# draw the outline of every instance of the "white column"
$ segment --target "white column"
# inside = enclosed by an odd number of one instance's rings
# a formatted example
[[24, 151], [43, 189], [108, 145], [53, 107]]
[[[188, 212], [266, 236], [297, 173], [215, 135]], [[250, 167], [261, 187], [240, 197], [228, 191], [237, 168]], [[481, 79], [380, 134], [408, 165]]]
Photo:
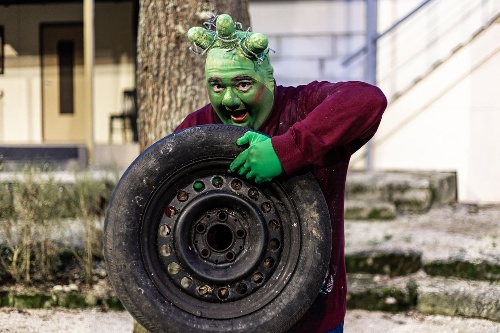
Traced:
[[84, 0], [83, 7], [84, 5], [84, 91], [85, 123], [87, 130], [86, 139], [86, 143], [88, 150], [88, 160], [90, 166], [93, 162], [94, 140], [94, 127], [93, 123], [94, 113], [94, 105], [93, 90], [95, 54], [94, 44], [95, 46], [94, 21], [94, 0]]

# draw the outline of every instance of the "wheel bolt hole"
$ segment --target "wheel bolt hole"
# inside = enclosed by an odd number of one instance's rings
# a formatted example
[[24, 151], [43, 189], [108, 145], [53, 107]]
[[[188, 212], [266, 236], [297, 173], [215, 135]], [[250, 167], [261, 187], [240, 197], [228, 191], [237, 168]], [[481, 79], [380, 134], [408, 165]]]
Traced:
[[171, 232], [171, 228], [170, 226], [165, 224], [160, 226], [159, 232], [161, 236], [165, 237], [169, 236]]
[[222, 187], [223, 183], [223, 179], [220, 177], [214, 177], [212, 180], [212, 185], [217, 188], [218, 188]]
[[278, 250], [280, 247], [280, 241], [277, 239], [271, 239], [269, 242], [269, 248], [274, 251], [274, 250]]
[[162, 245], [160, 248], [160, 254], [163, 256], [170, 256], [172, 252], [172, 249], [170, 245]]
[[181, 280], [181, 286], [186, 289], [190, 287], [192, 284], [192, 278], [188, 277], [183, 277]]
[[276, 220], [270, 220], [268, 224], [269, 229], [272, 231], [277, 231], [280, 227], [280, 223]]
[[208, 231], [206, 236], [208, 245], [210, 246], [212, 250], [220, 252], [226, 251], [230, 247], [233, 242], [233, 234], [230, 228], [223, 224], [216, 224], [211, 227]]
[[245, 237], [246, 233], [245, 230], [241, 229], [239, 229], [236, 231], [236, 235], [238, 238], [242, 238]]
[[274, 259], [270, 257], [266, 257], [268, 258], [265, 258], [263, 263], [264, 267], [268, 268], [272, 268], [274, 265]]
[[198, 288], [198, 292], [201, 296], [205, 296], [211, 294], [212, 292], [212, 288], [210, 286], [206, 285], [203, 285]]
[[221, 288], [219, 288], [217, 292], [217, 294], [220, 299], [224, 299], [228, 298], [229, 294], [229, 289], [225, 287]]
[[248, 196], [252, 199], [257, 201], [259, 197], [259, 193], [257, 189], [253, 188], [250, 188], [248, 192]]
[[245, 294], [248, 290], [248, 288], [246, 284], [247, 283], [239, 283], [236, 287], [235, 289], [237, 293], [241, 294]]
[[264, 202], [263, 204], [262, 202], [261, 208], [264, 213], [269, 213], [271, 211], [272, 207], [270, 203], [268, 202]]
[[264, 278], [263, 274], [259, 272], [257, 272], [253, 274], [252, 279], [253, 282], [258, 284], [262, 282]]
[[174, 275], [176, 275], [180, 270], [180, 265], [175, 262], [173, 262], [168, 265], [168, 270], [169, 274]]
[[242, 187], [242, 182], [240, 180], [236, 179], [234, 179], [231, 183], [231, 187], [235, 190], [240, 190]]
[[179, 191], [177, 195], [177, 197], [178, 201], [183, 202], [187, 201], [189, 197], [189, 194], [187, 192], [183, 191]]
[[229, 261], [233, 261], [235, 258], [235, 253], [231, 251], [230, 251], [226, 253], [225, 256], [226, 260]]
[[204, 183], [201, 181], [195, 181], [193, 185], [193, 189], [198, 192], [204, 191], [203, 190], [205, 187]]
[[174, 216], [178, 213], [176, 208], [172, 206], [168, 206], [170, 207], [167, 207], [164, 213], [168, 218], [170, 218]]
[[206, 229], [204, 224], [200, 223], [198, 224], [197, 224], [195, 228], [196, 232], [200, 233], [204, 233]]
[[201, 257], [206, 259], [207, 258], [210, 256], [210, 251], [207, 249], [202, 249], [200, 253]]
[[228, 216], [226, 212], [222, 211], [221, 210], [218, 214], [218, 219], [221, 221], [226, 221]]

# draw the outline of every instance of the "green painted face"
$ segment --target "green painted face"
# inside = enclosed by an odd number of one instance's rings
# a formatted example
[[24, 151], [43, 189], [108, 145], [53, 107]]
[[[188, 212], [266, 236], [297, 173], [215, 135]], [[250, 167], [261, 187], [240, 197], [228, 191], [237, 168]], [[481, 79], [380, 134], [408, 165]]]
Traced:
[[215, 111], [223, 123], [248, 127], [257, 130], [261, 127], [268, 117], [272, 108], [274, 99], [274, 85], [273, 70], [267, 59], [261, 64], [252, 61], [235, 49], [228, 52], [224, 49], [217, 48], [209, 51], [206, 61], [205, 68], [206, 81], [210, 100]]

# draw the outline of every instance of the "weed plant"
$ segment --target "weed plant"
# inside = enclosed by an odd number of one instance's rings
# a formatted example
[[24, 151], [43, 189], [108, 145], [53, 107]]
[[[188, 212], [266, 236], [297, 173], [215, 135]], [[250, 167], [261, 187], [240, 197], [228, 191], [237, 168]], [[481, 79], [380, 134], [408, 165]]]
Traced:
[[75, 257], [83, 267], [84, 273], [84, 279], [87, 284], [92, 283], [92, 272], [94, 265], [95, 259], [103, 259], [103, 251], [102, 240], [103, 236], [104, 210], [108, 200], [111, 189], [110, 183], [92, 178], [88, 172], [85, 172], [75, 175], [75, 185], [73, 193], [74, 197], [73, 203], [75, 212], [76, 220], [80, 225], [79, 229], [79, 240], [83, 246], [79, 247], [73, 246], [71, 248]]
[[61, 265], [61, 257], [63, 253], [71, 253], [83, 272], [84, 282], [92, 283], [92, 270], [96, 259], [102, 259], [102, 233], [105, 207], [118, 178], [116, 171], [113, 178], [93, 178], [88, 170], [75, 172], [74, 181], [64, 183], [57, 179], [55, 172], [44, 171], [33, 164], [16, 173], [9, 182], [0, 183], [0, 282], [2, 276], [27, 284], [54, 280]]

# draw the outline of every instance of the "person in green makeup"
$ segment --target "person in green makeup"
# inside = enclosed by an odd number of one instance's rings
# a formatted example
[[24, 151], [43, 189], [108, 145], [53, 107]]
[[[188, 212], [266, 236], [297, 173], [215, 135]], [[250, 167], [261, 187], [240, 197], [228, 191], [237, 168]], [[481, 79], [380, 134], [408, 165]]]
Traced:
[[[208, 92], [211, 103], [215, 111], [223, 123], [247, 127], [259, 130], [270, 114], [274, 98], [274, 80], [272, 74], [272, 69], [267, 58], [265, 63], [255, 65], [254, 63], [240, 52], [230, 52], [220, 49], [215, 49], [208, 54], [205, 69]], [[282, 173], [282, 166], [272, 146], [271, 139], [264, 135], [254, 132], [248, 132], [236, 142], [240, 145], [249, 144], [249, 148], [239, 155], [230, 166], [230, 170], [250, 179], [254, 179], [257, 184], [270, 180]]]
[[268, 39], [264, 34], [241, 30], [229, 15], [222, 14], [205, 23], [206, 28], [196, 27], [189, 30], [188, 37], [195, 45], [195, 53], [206, 54], [205, 75], [210, 104], [188, 115], [177, 128], [175, 132], [194, 126], [208, 124], [228, 124], [247, 127], [256, 130], [247, 132], [235, 143], [248, 146], [230, 165], [230, 170], [257, 183], [270, 181], [283, 173], [290, 175], [305, 168], [309, 169], [318, 182], [328, 205], [332, 228], [332, 249], [329, 273], [319, 295], [306, 313], [287, 333], [342, 333], [344, 316], [346, 311], [347, 282], [344, 253], [344, 191], [350, 157], [375, 134], [387, 104], [384, 94], [376, 87], [363, 82], [313, 82], [295, 87], [286, 87], [275, 84], [272, 67], [269, 59]]
[[[267, 55], [267, 38], [262, 34], [237, 31], [235, 23], [229, 15], [223, 14], [217, 17], [215, 35], [210, 34], [210, 31], [202, 28], [191, 28], [188, 34], [188, 38], [197, 45], [205, 49], [209, 49], [205, 65], [205, 74], [208, 93], [212, 107], [222, 123], [248, 127], [258, 131], [269, 117], [273, 105], [275, 85], [272, 66]], [[238, 140], [237, 144], [242, 145], [249, 144], [248, 148], [238, 156], [230, 166], [231, 171], [259, 183], [271, 180], [283, 172], [283, 168], [268, 136], [254, 132], [248, 132]], [[233, 45], [226, 40], [234, 40], [234, 36], [241, 39], [239, 45]]]

